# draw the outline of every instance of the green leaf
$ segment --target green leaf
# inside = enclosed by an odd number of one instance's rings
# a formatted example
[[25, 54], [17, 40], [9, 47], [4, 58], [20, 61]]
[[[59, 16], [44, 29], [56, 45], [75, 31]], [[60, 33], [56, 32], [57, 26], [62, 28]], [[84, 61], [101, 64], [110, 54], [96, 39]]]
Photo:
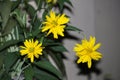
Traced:
[[57, 52], [66, 52], [68, 50], [62, 45], [58, 45], [56, 46], [51, 46], [50, 49]]
[[0, 69], [0, 80], [2, 78], [5, 70], [4, 69]]
[[0, 79], [1, 80], [12, 80], [9, 74], [5, 72], [3, 72], [3, 74]]
[[63, 61], [62, 54], [61, 53], [57, 53], [49, 52], [50, 55], [56, 64], [59, 69], [66, 78], [66, 72], [65, 67]]
[[[0, 14], [2, 18], [2, 25], [3, 29], [2, 27], [3, 31], [5, 26], [6, 25], [9, 18], [10, 12], [11, 12], [12, 2], [9, 0], [3, 0], [5, 1], [0, 1]], [[7, 6], [6, 7], [6, 5], [7, 5]]]
[[0, 53], [0, 70], [1, 68], [2, 66], [3, 68], [4, 56], [5, 52], [6, 54], [6, 50], [5, 50], [1, 52]]
[[[40, 21], [39, 19], [36, 19], [34, 22], [34, 23], [32, 23], [32, 25], [33, 27], [32, 27], [32, 31], [31, 32], [32, 32], [32, 36], [34, 36], [34, 37], [36, 36], [39, 37], [40, 35], [39, 36], [37, 36], [40, 33], [40, 29], [39, 28], [40, 28], [42, 23]], [[41, 35], [42, 35], [42, 34]]]
[[14, 64], [17, 60], [18, 59], [18, 55], [16, 55], [20, 53], [16, 52], [13, 52], [11, 53], [7, 53], [5, 56], [4, 62], [5, 66], [4, 64], [6, 70], [9, 71]]
[[28, 13], [33, 20], [35, 13], [36, 15], [36, 11], [30, 4], [26, 4], [26, 8], [25, 8]]
[[58, 0], [58, 3], [60, 7], [60, 11], [63, 9], [64, 3], [66, 1], [62, 0]]
[[49, 12], [46, 10], [45, 10], [42, 15], [42, 19], [45, 20], [46, 18], [46, 14], [47, 16]]
[[5, 43], [3, 43], [5, 44], [0, 46], [0, 51], [1, 51], [11, 46], [12, 45], [14, 45], [24, 40], [19, 39], [21, 40], [12, 40], [8, 41]]
[[25, 80], [33, 80], [34, 71], [32, 66], [30, 66], [24, 70], [25, 78]]
[[65, 29], [67, 30], [74, 31], [79, 31], [77, 32], [83, 31], [78, 28], [73, 26], [68, 25]]
[[53, 40], [46, 38], [44, 38], [43, 45], [44, 46], [48, 46], [59, 45], [63, 45], [61, 43], [57, 42], [56, 42]]
[[3, 31], [2, 36], [9, 34], [13, 28], [17, 25], [17, 23], [14, 19], [10, 18], [9, 19], [6, 25], [4, 30]]
[[20, 0], [17, 0], [12, 2], [12, 6], [11, 11], [14, 11], [17, 7], [18, 9], [18, 7], [21, 2]]
[[72, 6], [73, 6], [70, 0], [66, 0], [66, 4], [67, 3]]
[[40, 68], [48, 72], [49, 74], [49, 72], [53, 74], [60, 79], [64, 78], [63, 77], [63, 76], [60, 71], [57, 70], [56, 67], [53, 66], [52, 63], [51, 63], [48, 61], [41, 61], [33, 63]]
[[44, 0], [35, 0], [36, 4], [37, 4], [38, 10], [41, 10], [42, 6]]
[[47, 72], [37, 68], [34, 68], [34, 71], [35, 75], [34, 73], [35, 78], [39, 79], [40, 80], [59, 80], [59, 79], [49, 73], [47, 73]]

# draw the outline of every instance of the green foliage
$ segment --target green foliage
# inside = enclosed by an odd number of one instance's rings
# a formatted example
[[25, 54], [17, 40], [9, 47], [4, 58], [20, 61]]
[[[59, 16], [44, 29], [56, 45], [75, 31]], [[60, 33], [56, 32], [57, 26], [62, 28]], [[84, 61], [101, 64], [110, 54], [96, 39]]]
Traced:
[[[0, 15], [2, 19], [2, 29], [3, 31], [5, 27], [9, 18], [10, 12], [11, 12], [12, 2], [8, 0], [4, 0], [6, 1], [0, 1]], [[6, 7], [6, 5], [7, 5], [7, 6]]]
[[34, 72], [34, 70], [32, 66], [27, 67], [24, 71], [25, 76], [25, 80], [33, 80]]
[[[61, 56], [65, 54], [62, 53], [67, 51], [67, 49], [63, 46], [62, 39], [63, 38], [56, 40], [52, 38], [53, 36], [51, 35], [47, 36], [45, 32], [44, 34], [41, 30], [43, 25], [42, 23], [45, 19], [49, 12], [52, 8], [56, 8], [56, 5], [58, 5], [60, 12], [63, 10], [64, 6], [65, 2], [66, 3], [72, 6], [71, 1], [69, 0], [58, 0], [56, 4], [48, 3], [47, 4], [46, 0], [34, 0], [36, 4], [37, 8], [35, 8], [30, 4], [28, 3], [32, 0], [18, 0], [14, 1], [10, 0], [2, 0], [4, 1], [0, 1], [0, 80], [11, 80], [16, 78], [16, 80], [20, 80], [18, 79], [23, 75], [25, 79], [26, 80], [34, 80], [32, 79], [39, 80], [63, 80], [64, 77], [66, 77], [65, 67], [63, 61], [63, 57]], [[24, 41], [27, 39], [32, 39], [30, 38], [39, 40], [45, 48], [44, 51], [45, 54], [41, 57], [37, 59], [36, 59], [34, 63], [32, 63], [27, 59], [22, 57], [25, 57], [20, 55], [19, 49], [20, 50], [19, 46], [23, 45], [23, 41]], [[81, 30], [69, 24], [70, 25], [66, 25], [65, 31], [69, 31], [68, 30], [72, 31], [76, 31], [80, 32]], [[53, 64], [49, 59], [48, 57], [49, 55], [54, 62], [56, 66], [56, 68]], [[38, 17], [38, 13], [39, 11], [42, 16], [41, 18]]]
[[47, 71], [51, 73], [60, 79], [62, 79], [62, 75], [52, 64], [48, 61], [38, 61], [40, 62], [35, 62], [34, 64], [43, 70]]

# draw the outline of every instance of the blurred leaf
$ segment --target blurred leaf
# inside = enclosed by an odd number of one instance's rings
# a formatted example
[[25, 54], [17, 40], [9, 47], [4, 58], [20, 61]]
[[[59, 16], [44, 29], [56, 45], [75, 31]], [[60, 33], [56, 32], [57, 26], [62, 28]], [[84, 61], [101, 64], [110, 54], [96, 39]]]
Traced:
[[0, 71], [0, 80], [2, 78], [5, 70], [1, 68]]
[[6, 25], [4, 30], [3, 31], [2, 37], [3, 36], [9, 34], [14, 27], [15, 27], [17, 23], [14, 19], [10, 18], [9, 19]]
[[33, 80], [34, 70], [33, 72], [33, 68], [34, 67], [31, 66], [27, 67], [24, 71], [25, 76], [25, 80]]
[[2, 27], [3, 31], [5, 26], [6, 25], [9, 18], [10, 12], [11, 12], [12, 2], [9, 0], [3, 0], [5, 1], [0, 1], [0, 14], [2, 18], [2, 23], [3, 29]]
[[44, 38], [43, 44], [44, 46], [48, 46], [59, 45], [63, 45], [59, 42], [56, 42], [53, 40], [46, 38]]
[[51, 46], [50, 49], [57, 52], [66, 52], [68, 50], [62, 45], [57, 45], [55, 46]]
[[50, 62], [46, 61], [41, 61], [33, 63], [40, 68], [44, 70], [53, 74], [60, 79], [62, 79], [63, 76], [60, 71], [57, 70]]
[[16, 20], [16, 23], [17, 21], [22, 28], [23, 30], [26, 26], [27, 22], [26, 23], [27, 19], [27, 13], [20, 11], [22, 10], [16, 9], [12, 14], [11, 12], [12, 17], [13, 15]]
[[[38, 28], [40, 28], [42, 23], [41, 23], [39, 19], [37, 19], [33, 22], [35, 23], [32, 23], [32, 29], [31, 33], [32, 31], [32, 36], [35, 36], [33, 37], [37, 36], [38, 37], [37, 35], [40, 33], [40, 29]], [[41, 35], [42, 35], [42, 34], [41, 33]]]
[[11, 70], [11, 68], [17, 60], [18, 59], [18, 55], [16, 55], [20, 53], [16, 52], [13, 52], [11, 53], [7, 53], [5, 56], [4, 62], [5, 66], [4, 64], [6, 70], [9, 71], [10, 68]]
[[4, 49], [16, 44], [24, 40], [19, 39], [21, 40], [12, 40], [8, 41], [5, 43], [3, 43], [5, 44], [0, 46], [0, 51], [4, 50]]
[[35, 78], [39, 79], [40, 80], [59, 80], [59, 79], [49, 73], [47, 73], [47, 72], [37, 68], [34, 68], [34, 71], [35, 75], [34, 73]]
[[58, 3], [60, 7], [60, 12], [63, 8], [65, 0], [58, 0]]
[[66, 0], [66, 4], [67, 3], [72, 6], [73, 6], [70, 0]]
[[3, 72], [3, 74], [0, 79], [1, 80], [12, 80], [9, 74], [5, 72]]
[[43, 2], [45, 1], [43, 0], [35, 0], [36, 4], [37, 4], [38, 10], [41, 10]]
[[41, 30], [37, 29], [32, 32], [32, 36], [34, 36], [34, 37], [38, 35], [40, 32], [40, 31]]
[[49, 52], [50, 55], [55, 62], [57, 66], [64, 76], [66, 76], [66, 72], [65, 67], [63, 61], [63, 59], [61, 53], [55, 53]]
[[79, 31], [77, 32], [83, 31], [78, 28], [73, 26], [68, 25], [65, 29], [68, 30], [75, 31]]
[[18, 9], [18, 7], [21, 2], [20, 0], [17, 0], [12, 2], [12, 6], [11, 11], [14, 11], [17, 7]]
[[2, 51], [1, 53], [0, 51], [0, 70], [3, 65], [4, 57], [4, 53], [5, 55], [6, 51]]
[[33, 19], [36, 13], [36, 11], [30, 4], [26, 4], [26, 8], [25, 8], [28, 13], [32, 19]]
[[46, 18], [46, 14], [47, 16], [49, 12], [46, 10], [45, 10], [42, 15], [42, 19], [45, 20]]

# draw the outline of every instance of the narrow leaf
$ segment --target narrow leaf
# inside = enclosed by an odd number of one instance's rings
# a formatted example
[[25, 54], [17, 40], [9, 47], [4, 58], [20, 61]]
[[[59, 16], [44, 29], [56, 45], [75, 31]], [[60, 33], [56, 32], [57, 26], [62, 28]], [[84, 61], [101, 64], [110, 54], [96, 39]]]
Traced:
[[56, 46], [51, 46], [50, 49], [54, 50], [52, 51], [61, 52], [66, 52], [68, 50], [62, 45], [58, 45]]
[[11, 47], [9, 46], [14, 45], [24, 40], [11, 40], [9, 41], [5, 42], [7, 43], [3, 43], [5, 44], [0, 46], [0, 51], [4, 50], [6, 48]]
[[47, 72], [37, 68], [34, 68], [34, 71], [35, 75], [34, 73], [35, 78], [39, 79], [40, 80], [59, 80], [59, 79], [49, 73], [47, 73]]
[[14, 11], [17, 7], [18, 9], [18, 7], [21, 2], [20, 0], [17, 0], [12, 2], [12, 6], [11, 11]]
[[65, 67], [63, 61], [63, 59], [61, 53], [55, 53], [55, 54], [51, 52], [49, 53], [52, 58], [55, 62], [57, 66], [64, 76], [66, 76], [66, 72]]
[[24, 70], [25, 78], [25, 80], [33, 80], [34, 70], [33, 72], [33, 68], [34, 67], [30, 66]]
[[26, 4], [26, 9], [25, 7], [26, 10], [29, 14], [32, 19], [33, 19], [36, 13], [36, 11], [30, 4]]
[[60, 6], [60, 11], [63, 9], [64, 3], [66, 1], [62, 0], [58, 0], [59, 8]]
[[[3, 0], [5, 1], [0, 1], [0, 12], [2, 19], [3, 23], [2, 21], [3, 31], [5, 26], [6, 25], [9, 18], [10, 12], [11, 12], [12, 2], [9, 0]], [[6, 5], [7, 5], [7, 6], [6, 7]]]
[[19, 53], [7, 53], [4, 60], [5, 68], [8, 72], [17, 60], [18, 59], [18, 55], [17, 54]]
[[51, 73], [55, 75], [60, 79], [62, 79], [63, 76], [62, 76], [61, 72], [56, 69], [49, 61], [41, 61], [33, 63], [40, 68], [46, 70], [46, 71]]
[[83, 31], [78, 28], [73, 26], [68, 25], [65, 29], [67, 30], [74, 31], [79, 31], [77, 32]]
[[12, 29], [16, 26], [17, 23], [14, 19], [10, 18], [9, 19], [6, 25], [4, 30], [3, 31], [2, 36], [3, 36], [10, 33]]

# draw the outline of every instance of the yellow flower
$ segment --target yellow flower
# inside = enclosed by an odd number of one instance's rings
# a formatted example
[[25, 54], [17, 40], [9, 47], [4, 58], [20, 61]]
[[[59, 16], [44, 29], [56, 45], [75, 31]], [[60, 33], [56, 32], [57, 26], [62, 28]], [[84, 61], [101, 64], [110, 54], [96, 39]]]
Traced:
[[43, 47], [40, 46], [43, 44], [39, 44], [38, 40], [37, 39], [34, 43], [33, 39], [28, 39], [30, 40], [25, 40], [24, 45], [25, 46], [21, 46], [19, 47], [23, 49], [20, 50], [20, 53], [23, 57], [23, 55], [27, 55], [27, 58], [30, 58], [30, 61], [33, 62], [34, 62], [34, 57], [39, 58], [39, 55], [43, 55], [42, 54]]
[[[66, 27], [65, 24], [69, 22], [69, 18], [66, 17], [65, 14], [62, 14], [62, 15], [59, 14], [59, 15], [56, 16], [55, 12], [52, 11], [50, 11], [50, 16], [49, 16], [48, 15], [46, 16], [46, 21], [42, 23], [44, 24], [43, 28], [42, 28], [42, 32], [48, 31], [47, 35], [49, 35], [51, 32], [54, 35], [54, 38], [56, 38], [57, 39], [59, 34], [60, 36], [64, 36], [63, 32], [64, 32], [64, 29]], [[48, 30], [49, 30], [49, 31]]]
[[57, 1], [58, 0], [45, 0], [48, 2], [46, 3], [51, 3], [55, 4]]
[[83, 39], [81, 44], [76, 44], [75, 48], [74, 46], [74, 51], [76, 52], [76, 56], [80, 57], [79, 58], [77, 62], [78, 63], [82, 63], [80, 62], [84, 63], [87, 62], [88, 66], [88, 68], [91, 68], [92, 63], [92, 59], [95, 60], [100, 60], [98, 59], [102, 58], [102, 54], [96, 50], [100, 47], [101, 44], [99, 43], [95, 45], [96, 38], [91, 36], [90, 37], [89, 41], [85, 39]]

